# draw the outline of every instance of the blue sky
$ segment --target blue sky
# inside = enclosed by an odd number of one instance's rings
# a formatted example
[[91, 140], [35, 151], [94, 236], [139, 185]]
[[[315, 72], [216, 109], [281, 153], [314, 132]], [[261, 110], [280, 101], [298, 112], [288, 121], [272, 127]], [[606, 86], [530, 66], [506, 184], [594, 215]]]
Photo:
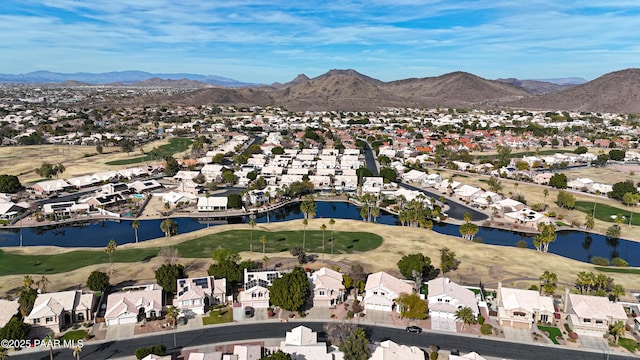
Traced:
[[369, 76], [385, 81], [416, 77], [438, 76], [453, 71], [467, 71], [486, 78], [512, 77], [532, 79], [579, 76], [590, 80], [611, 71], [640, 66], [640, 3], [636, 0], [583, 1], [561, 0], [463, 0], [459, 1], [417, 0], [322, 1], [272, 0], [3, 0], [0, 11], [0, 73], [24, 73], [39, 70], [62, 72], [100, 72], [130, 70], [171, 73], [182, 72], [217, 75], [247, 82], [269, 83], [290, 81], [301, 72], [312, 78], [332, 69], [354, 69]]

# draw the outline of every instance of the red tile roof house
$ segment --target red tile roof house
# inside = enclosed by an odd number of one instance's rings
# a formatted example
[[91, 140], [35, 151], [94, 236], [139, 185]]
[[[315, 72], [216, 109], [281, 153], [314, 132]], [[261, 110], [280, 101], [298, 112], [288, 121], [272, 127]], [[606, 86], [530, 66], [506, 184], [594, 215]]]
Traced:
[[51, 333], [58, 334], [76, 322], [93, 321], [93, 308], [96, 297], [92, 294], [84, 294], [79, 290], [69, 291], [39, 294], [36, 299], [32, 310], [28, 316], [24, 318], [24, 322], [31, 325], [32, 329], [31, 334], [39, 337]]
[[399, 312], [399, 310], [395, 304], [395, 300], [403, 293], [411, 294], [413, 291], [413, 283], [399, 279], [385, 272], [378, 272], [368, 276], [365, 288], [364, 308], [368, 310], [393, 311], [394, 309]]

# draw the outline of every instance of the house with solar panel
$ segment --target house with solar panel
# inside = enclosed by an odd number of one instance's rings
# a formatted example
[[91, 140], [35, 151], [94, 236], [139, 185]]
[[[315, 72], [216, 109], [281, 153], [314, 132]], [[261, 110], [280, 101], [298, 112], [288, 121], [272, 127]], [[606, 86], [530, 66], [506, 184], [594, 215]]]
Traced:
[[272, 269], [258, 269], [250, 270], [244, 269], [244, 290], [240, 292], [238, 300], [243, 308], [247, 307], [258, 308], [269, 308], [269, 288], [273, 283], [274, 280], [281, 277], [282, 273], [280, 271]]
[[181, 313], [190, 312], [197, 314], [204, 314], [210, 306], [226, 303], [226, 279], [216, 279], [212, 276], [205, 277], [177, 279], [177, 293], [173, 303], [175, 307], [179, 309]]

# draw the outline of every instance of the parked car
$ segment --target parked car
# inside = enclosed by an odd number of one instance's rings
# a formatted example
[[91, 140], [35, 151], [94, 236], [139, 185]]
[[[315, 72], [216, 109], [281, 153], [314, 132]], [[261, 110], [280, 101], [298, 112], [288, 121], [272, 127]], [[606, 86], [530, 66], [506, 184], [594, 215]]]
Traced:
[[407, 328], [406, 326], [406, 331], [408, 332], [417, 333], [421, 333], [423, 329], [417, 326], [408, 326]]
[[254, 308], [252, 307], [248, 306], [244, 308], [245, 312], [245, 316], [246, 318], [250, 318], [254, 316]]
[[460, 354], [459, 350], [455, 349], [452, 349], [450, 353], [450, 355], [454, 355], [459, 356]]

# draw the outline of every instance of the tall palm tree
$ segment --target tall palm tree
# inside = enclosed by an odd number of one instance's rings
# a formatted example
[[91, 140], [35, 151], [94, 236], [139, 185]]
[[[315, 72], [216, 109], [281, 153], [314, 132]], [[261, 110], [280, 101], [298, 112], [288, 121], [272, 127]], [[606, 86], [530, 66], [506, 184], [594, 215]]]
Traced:
[[626, 292], [624, 288], [621, 284], [616, 284], [612, 287], [611, 294], [614, 298], [615, 301], [618, 301], [620, 297], [625, 295]]
[[115, 252], [117, 247], [117, 243], [114, 239], [110, 239], [112, 240], [109, 240], [108, 245], [105, 247], [104, 252], [108, 254], [111, 269], [109, 273], [113, 274], [113, 256]]
[[138, 230], [140, 226], [140, 221], [136, 219], [132, 221], [131, 226], [133, 227], [135, 234], [135, 242], [138, 243], [139, 241], [138, 234]]
[[543, 291], [546, 295], [553, 295], [557, 286], [558, 277], [555, 273], [545, 270], [543, 274], [539, 277], [540, 283], [540, 288], [539, 290], [542, 295]]
[[322, 249], [324, 252], [325, 248], [325, 235], [326, 225], [323, 223], [320, 228], [322, 232], [323, 237], [322, 240]]
[[303, 228], [304, 226], [303, 235], [303, 249], [305, 249], [306, 243], [306, 228], [308, 224], [308, 220], [306, 218], [304, 219], [303, 220]]
[[256, 221], [253, 219], [251, 219], [248, 224], [249, 224], [251, 228], [250, 237], [250, 242], [252, 245], [252, 235], [254, 228], [256, 225]]
[[263, 256], [265, 253], [265, 247], [268, 240], [266, 236], [267, 235], [262, 235], [259, 240], [262, 245], [263, 249]]
[[34, 282], [33, 278], [29, 275], [25, 275], [23, 278], [23, 287], [26, 288], [30, 288], [33, 286]]
[[55, 338], [55, 336], [53, 333], [49, 333], [44, 337], [43, 342], [49, 349], [50, 360], [53, 360], [53, 350]]
[[177, 318], [179, 314], [179, 310], [174, 306], [170, 306], [168, 307], [167, 308], [166, 317], [170, 319], [171, 319], [172, 326], [175, 327]]
[[46, 292], [46, 288], [50, 283], [50, 282], [43, 274], [42, 276], [36, 283], [37, 287], [41, 290], [41, 293], [45, 293]]
[[171, 233], [171, 229], [172, 221], [171, 219], [166, 219], [162, 221], [160, 225], [161, 229], [165, 234], [165, 237], [170, 237]]
[[335, 223], [335, 221], [332, 217], [329, 221], [329, 224], [331, 228], [331, 240], [330, 238], [331, 244], [331, 253], [333, 256], [334, 244], [334, 240], [335, 242], [334, 235], [334, 230], [333, 230]]
[[620, 337], [625, 335], [626, 328], [625, 330], [625, 325], [623, 321], [618, 320], [613, 324], [611, 326], [609, 331], [614, 337], [615, 341], [615, 345], [617, 345]]
[[376, 224], [377, 222], [377, 217], [379, 216], [380, 212], [380, 208], [376, 206], [373, 206], [370, 211], [371, 216], [373, 217], [373, 220]]
[[544, 199], [544, 205], [546, 209], [546, 198], [547, 198], [549, 194], [549, 190], [548, 189], [544, 189], [543, 191]]
[[459, 309], [455, 312], [455, 316], [457, 320], [462, 321], [463, 324], [462, 329], [464, 329], [464, 326], [467, 325], [473, 324], [475, 321], [475, 317], [471, 308], [467, 307], [462, 307], [464, 308]]

